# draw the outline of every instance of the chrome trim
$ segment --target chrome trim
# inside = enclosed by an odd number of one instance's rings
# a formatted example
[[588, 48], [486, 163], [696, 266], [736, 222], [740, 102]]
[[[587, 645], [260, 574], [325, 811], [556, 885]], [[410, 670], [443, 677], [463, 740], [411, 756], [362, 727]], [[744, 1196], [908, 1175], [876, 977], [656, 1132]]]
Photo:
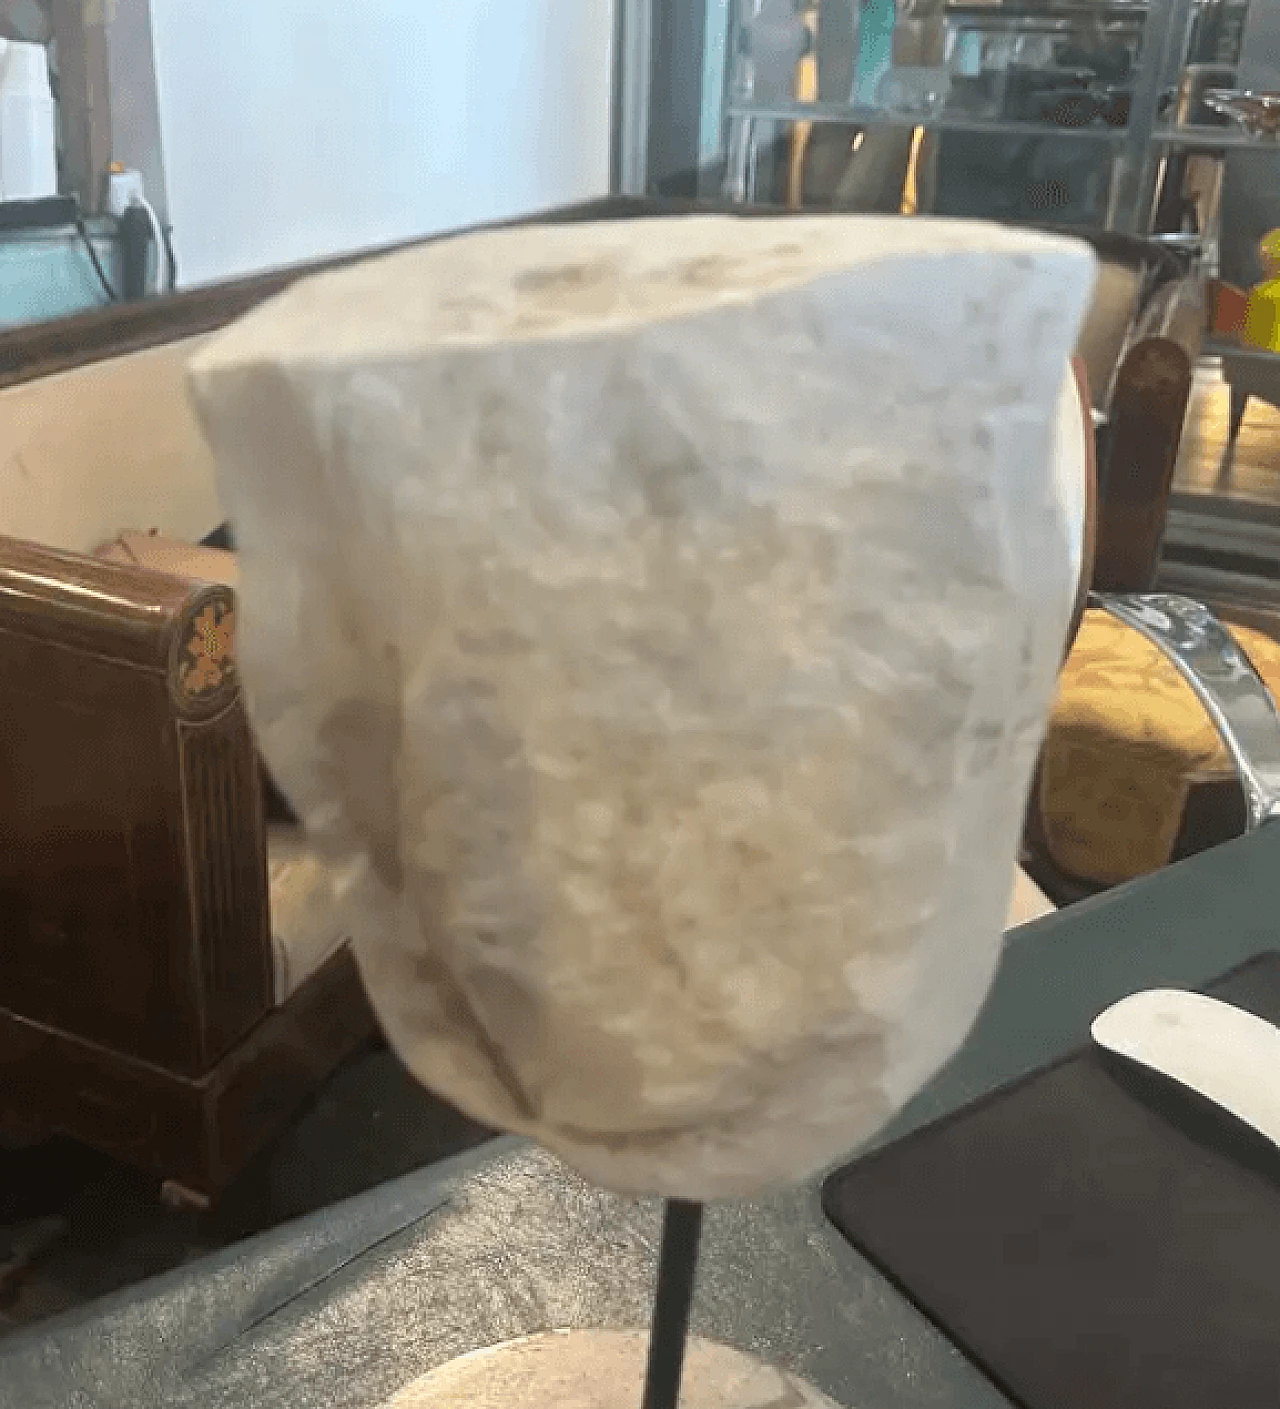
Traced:
[[1249, 831], [1280, 816], [1280, 717], [1273, 697], [1251, 662], [1210, 609], [1190, 598], [1162, 593], [1140, 595], [1091, 593], [1089, 601], [1141, 633], [1158, 647], [1191, 686], [1213, 722], [1233, 762], [1245, 792]]

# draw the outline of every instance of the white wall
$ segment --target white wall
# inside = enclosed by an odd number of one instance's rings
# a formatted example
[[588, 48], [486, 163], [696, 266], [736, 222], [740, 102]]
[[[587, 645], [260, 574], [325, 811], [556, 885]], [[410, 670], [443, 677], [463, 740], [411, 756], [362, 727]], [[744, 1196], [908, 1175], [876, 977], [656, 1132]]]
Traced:
[[608, 0], [202, 0], [151, 0], [169, 208], [184, 284], [197, 283], [606, 193], [609, 173], [613, 18]]
[[0, 535], [23, 538], [75, 552], [90, 552], [123, 531], [156, 529], [184, 540], [197, 541], [224, 520], [217, 496], [214, 465], [185, 392], [185, 364], [200, 342], [193, 339], [99, 362], [0, 390]]

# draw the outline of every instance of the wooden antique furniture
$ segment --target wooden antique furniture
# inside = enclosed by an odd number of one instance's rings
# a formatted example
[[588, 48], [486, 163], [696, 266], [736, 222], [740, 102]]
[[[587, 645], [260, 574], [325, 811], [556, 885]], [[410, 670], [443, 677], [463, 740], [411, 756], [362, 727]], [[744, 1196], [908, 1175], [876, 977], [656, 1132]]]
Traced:
[[[1060, 905], [1143, 875], [1244, 832], [1247, 818], [1242, 784], [1222, 739], [1196, 693], [1161, 650], [1110, 612], [1094, 608], [1087, 613], [1061, 676], [1058, 697], [1042, 753], [1023, 862], [1049, 896]], [[1229, 632], [1273, 694], [1280, 693], [1280, 643], [1261, 631], [1227, 622]]]
[[[1085, 614], [1064, 667], [1030, 803], [1023, 865], [1055, 903], [1064, 904], [1145, 874], [1242, 833], [1247, 821], [1242, 783], [1218, 732], [1192, 687], [1157, 646], [1110, 613], [1095, 607]], [[1120, 595], [1148, 592], [1157, 585], [1163, 527], [1196, 355], [1202, 344], [1205, 320], [1197, 288], [1176, 280], [1156, 288], [1147, 307], [1139, 309], [1117, 359], [1106, 422], [1099, 432], [1096, 558], [1088, 578], [1095, 591]], [[1232, 635], [1272, 694], [1280, 694], [1280, 643], [1225, 603], [1219, 609]]]
[[375, 1031], [344, 936], [307, 911], [305, 889], [318, 864], [290, 827], [268, 824], [259, 769], [234, 660], [235, 602], [228, 587], [0, 539], [0, 1128], [31, 1138], [54, 1132], [69, 1134], [169, 1181], [169, 1192], [201, 1202], [215, 1195], [333, 1067]]

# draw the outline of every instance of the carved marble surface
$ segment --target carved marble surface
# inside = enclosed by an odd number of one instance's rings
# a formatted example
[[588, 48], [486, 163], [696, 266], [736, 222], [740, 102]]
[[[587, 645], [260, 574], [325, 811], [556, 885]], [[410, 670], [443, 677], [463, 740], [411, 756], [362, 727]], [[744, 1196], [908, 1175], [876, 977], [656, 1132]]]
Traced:
[[480, 1120], [533, 1135], [605, 1186], [699, 1197], [741, 1195], [802, 1177], [869, 1136], [956, 1050], [986, 993], [997, 959], [1021, 814], [1074, 596], [1073, 548], [1051, 468], [1062, 375], [1092, 285], [1093, 257], [1078, 243], [965, 222], [860, 218], [753, 221], [704, 217], [489, 232], [416, 249], [298, 285], [201, 350], [191, 379], [242, 550], [242, 665], [266, 758], [318, 844], [339, 861], [335, 901], [350, 918], [366, 982], [393, 1044], [417, 1076]]

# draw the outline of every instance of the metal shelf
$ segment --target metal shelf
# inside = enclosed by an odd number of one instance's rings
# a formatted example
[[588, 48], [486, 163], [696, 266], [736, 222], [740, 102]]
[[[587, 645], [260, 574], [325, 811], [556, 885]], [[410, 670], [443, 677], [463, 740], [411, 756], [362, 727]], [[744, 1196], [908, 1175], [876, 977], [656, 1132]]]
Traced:
[[830, 123], [854, 126], [895, 126], [997, 135], [1065, 138], [1121, 144], [1126, 140], [1127, 128], [1103, 126], [1073, 127], [1051, 123], [982, 118], [946, 112], [930, 115], [909, 115], [870, 106], [821, 103], [760, 104], [739, 101], [728, 103], [726, 111], [731, 118], [769, 121]]
[[1047, 22], [1062, 20], [1069, 22], [1083, 19], [1090, 22], [1107, 21], [1143, 20], [1150, 7], [1150, 0], [1082, 0], [1078, 3], [1057, 3], [1046, 5], [1034, 0], [1006, 0], [995, 5], [989, 0], [961, 0], [957, 3], [946, 3], [946, 15], [987, 20], [1009, 18], [1013, 20], [1028, 19]]
[[1238, 129], [1207, 126], [1176, 126], [1164, 125], [1156, 127], [1152, 135], [1154, 141], [1173, 146], [1223, 150], [1237, 150], [1246, 149], [1272, 152], [1280, 156], [1280, 139], [1254, 137]]
[[[854, 126], [896, 126], [997, 135], [1067, 138], [1122, 144], [1127, 139], [1128, 127], [1097, 126], [1073, 127], [1060, 124], [982, 118], [946, 111], [930, 115], [910, 115], [866, 105], [823, 103], [754, 103], [741, 100], [729, 103], [726, 110], [730, 118], [748, 118], [765, 121], [827, 123]], [[1280, 157], [1280, 140], [1255, 137], [1231, 127], [1161, 125], [1153, 129], [1152, 140], [1167, 146], [1202, 149], [1271, 151]]]
[[1050, 117], [1024, 122], [964, 110], [969, 93], [953, 91], [949, 101], [930, 114], [890, 110], [877, 104], [812, 101], [762, 101], [751, 98], [751, 70], [734, 45], [734, 25], [740, 24], [739, 4], [730, 4], [731, 22], [723, 89], [726, 124], [726, 170], [723, 187], [730, 200], [754, 200], [762, 125], [813, 124], [929, 130], [985, 138], [1026, 139], [1093, 146], [1077, 152], [1082, 162], [1095, 152], [1094, 167], [1110, 167], [1104, 212], [1095, 217], [1105, 228], [1135, 235], [1149, 234], [1171, 153], [1280, 152], [1280, 141], [1252, 136], [1235, 126], [1177, 126], [1166, 111], [1169, 95], [1179, 93], [1184, 80], [1196, 14], [1207, 0], [1061, 0], [1005, 0], [1005, 6], [974, 8], [973, 0], [951, 0], [949, 11], [954, 16], [959, 8], [981, 14], [1002, 14], [1012, 27], [1082, 16], [1112, 14], [1141, 23], [1140, 59], [1132, 71], [1127, 124], [1113, 127], [1096, 117], [1087, 125], [1074, 127]]

